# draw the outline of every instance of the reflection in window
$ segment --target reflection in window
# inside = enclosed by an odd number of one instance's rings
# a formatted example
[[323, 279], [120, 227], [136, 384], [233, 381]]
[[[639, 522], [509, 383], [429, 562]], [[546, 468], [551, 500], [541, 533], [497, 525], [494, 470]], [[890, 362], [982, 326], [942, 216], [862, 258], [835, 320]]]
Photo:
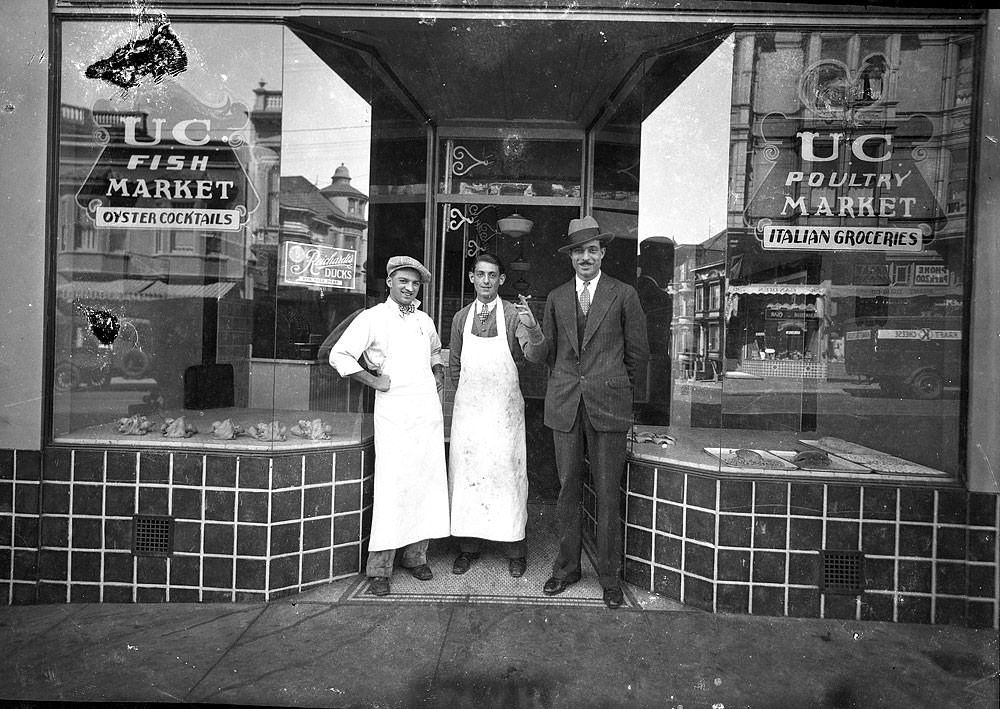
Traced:
[[[368, 402], [317, 359], [320, 342], [349, 314], [365, 304], [367, 237], [365, 213], [370, 115], [369, 105], [303, 43], [282, 27], [243, 25], [231, 41], [221, 41], [218, 24], [175, 23], [171, 27], [197, 62], [159, 83], [140, 84], [123, 92], [80, 70], [126, 43], [135, 29], [125, 22], [64, 22], [59, 148], [60, 187], [56, 253], [57, 284], [53, 429], [58, 440], [106, 440], [155, 445], [173, 436], [200, 445], [218, 438], [204, 420], [207, 410], [238, 425], [222, 429], [248, 432], [225, 445], [289, 445], [296, 421], [323, 418], [344, 441], [358, 440]], [[331, 269], [342, 278], [333, 284], [322, 271], [308, 282], [291, 283], [282, 268], [312, 247], [337, 249]], [[121, 326], [112, 343], [99, 342], [85, 320], [85, 313], [109, 312]], [[161, 434], [159, 425], [167, 418], [188, 420]]]
[[710, 287], [710, 293], [708, 310], [712, 311], [717, 311], [721, 305], [721, 283], [713, 283]]
[[[959, 475], [961, 347], [968, 188], [970, 107], [974, 68], [971, 36], [920, 33], [764, 31], [739, 33], [727, 44], [728, 80], [709, 109], [700, 104], [713, 94], [711, 77], [694, 72], [648, 118], [643, 137], [642, 174], [658, 174], [656, 199], [641, 202], [639, 232], [668, 234], [675, 240], [672, 331], [674, 384], [668, 423], [681, 441], [685, 429], [695, 443], [689, 462], [705, 462], [697, 453], [709, 445], [797, 451], [819, 449], [833, 461], [827, 471], [863, 470], [869, 474], [947, 476]], [[728, 185], [714, 191], [696, 183], [716, 154], [727, 164]], [[689, 205], [708, 205], [712, 194], [723, 194], [725, 217]], [[693, 108], [718, 120], [686, 121]], [[708, 135], [715, 125], [725, 141], [723, 149]], [[659, 141], [662, 149], [652, 154], [645, 148]], [[697, 71], [717, 60], [712, 55]]]

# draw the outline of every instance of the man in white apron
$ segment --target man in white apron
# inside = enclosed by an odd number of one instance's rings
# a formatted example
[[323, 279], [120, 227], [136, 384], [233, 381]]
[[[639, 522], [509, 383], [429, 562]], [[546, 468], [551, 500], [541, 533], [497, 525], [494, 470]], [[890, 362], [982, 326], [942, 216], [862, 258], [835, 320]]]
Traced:
[[[429, 539], [449, 536], [448, 486], [444, 451], [443, 418], [440, 395], [444, 382], [440, 340], [430, 316], [419, 310], [416, 296], [422, 283], [430, 282], [431, 273], [417, 260], [407, 256], [390, 257], [387, 266], [388, 299], [358, 315], [333, 347], [328, 360], [341, 376], [349, 377], [375, 389], [374, 427], [375, 447], [374, 499], [366, 574], [371, 579], [370, 592], [376, 595], [388, 595], [396, 549], [403, 548], [402, 565], [421, 581], [433, 577], [426, 556]], [[362, 354], [373, 375], [357, 364]]]
[[525, 537], [527, 493], [524, 405], [515, 360], [543, 361], [545, 339], [522, 294], [518, 305], [501, 301], [496, 295], [505, 278], [502, 265], [490, 254], [479, 254], [468, 276], [476, 291], [476, 301], [458, 312], [452, 322], [448, 371], [456, 387], [449, 450], [449, 482], [451, 498], [451, 534], [458, 539], [460, 552], [453, 565], [453, 573], [464, 574], [481, 552], [481, 539], [501, 542], [511, 577], [522, 577], [527, 565]]

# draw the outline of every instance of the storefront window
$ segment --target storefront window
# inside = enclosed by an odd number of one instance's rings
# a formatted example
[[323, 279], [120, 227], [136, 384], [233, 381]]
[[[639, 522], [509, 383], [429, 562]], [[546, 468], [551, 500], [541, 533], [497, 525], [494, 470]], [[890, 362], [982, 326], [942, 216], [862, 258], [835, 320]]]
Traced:
[[[58, 221], [53, 232], [56, 278], [54, 435], [58, 441], [152, 441], [168, 418], [183, 417], [199, 431], [178, 441], [230, 446], [298, 442], [212, 436], [214, 420], [290, 429], [299, 420], [341, 421], [344, 431], [366, 431], [371, 395], [334, 375], [321, 347], [358, 310], [384, 297], [383, 264], [393, 254], [424, 259], [435, 275], [421, 297], [447, 346], [453, 314], [472, 299], [465, 272], [477, 253], [487, 250], [509, 266], [501, 296], [527, 295], [540, 318], [548, 292], [573, 274], [560, 246], [570, 220], [588, 213], [613, 235], [603, 270], [636, 286], [646, 314], [652, 359], [636, 389], [636, 428], [670, 429], [676, 448], [633, 446], [633, 452], [750, 474], [781, 470], [839, 475], [878, 474], [920, 480], [961, 475], [961, 421], [971, 125], [976, 55], [973, 35], [946, 32], [740, 31], [690, 24], [627, 23], [610, 34], [587, 24], [467, 22], [466, 31], [421, 27], [438, 53], [419, 53], [398, 43], [413, 32], [408, 20], [325, 18], [283, 26], [180, 23], [135, 25], [101, 21], [62, 22]], [[469, 38], [484, 46], [534, 46], [557, 35], [593, 54], [594, 92], [580, 92], [553, 81], [480, 71]], [[150, 39], [176, 51], [151, 69], [158, 82], [115, 65], [115, 50]], [[545, 368], [524, 366], [521, 379], [531, 419], [545, 394]], [[144, 415], [157, 425], [145, 437], [118, 435]], [[803, 468], [785, 459], [817, 450], [826, 467]], [[732, 452], [750, 450], [734, 467]]]
[[[70, 22], [62, 23], [62, 59], [54, 387], [54, 438], [62, 442], [281, 449], [358, 441], [371, 432], [369, 393], [336, 375], [319, 352], [325, 339], [380, 293], [368, 275], [368, 207], [375, 84], [367, 56], [275, 25], [174, 23]], [[150, 61], [133, 67], [128, 58], [142, 55]]]
[[[967, 239], [966, 199], [973, 64], [972, 36], [946, 33], [828, 32], [737, 32], [728, 42], [731, 79], [714, 109], [701, 113], [728, 135], [728, 201], [725, 213], [641, 207], [640, 226], [651, 225], [651, 233], [671, 234], [693, 270], [694, 321], [675, 308], [674, 342], [685, 343], [691, 324], [702, 345], [692, 353], [678, 350], [670, 422], [673, 431], [687, 430], [715, 465], [734, 472], [814, 471], [828, 475], [874, 474], [919, 480], [961, 476], [961, 408]], [[700, 174], [719, 146], [703, 139], [704, 125], [693, 127], [653, 114], [699, 148], [683, 158], [671, 153], [672, 171]], [[666, 200], [686, 205], [705, 204], [704, 192], [677, 182]], [[694, 80], [707, 96], [712, 79], [704, 75], [690, 77], [659, 108], [665, 112], [691, 111], [673, 101]], [[681, 232], [692, 213], [725, 229]], [[658, 158], [643, 149], [644, 169], [654, 171]], [[718, 281], [712, 282], [713, 255], [722, 253]], [[799, 453], [811, 453], [805, 469], [794, 461]]]

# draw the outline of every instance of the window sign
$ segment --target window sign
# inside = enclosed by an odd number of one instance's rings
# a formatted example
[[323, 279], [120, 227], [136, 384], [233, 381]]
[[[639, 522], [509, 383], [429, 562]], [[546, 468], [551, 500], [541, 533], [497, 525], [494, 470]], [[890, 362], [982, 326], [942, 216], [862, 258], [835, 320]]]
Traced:
[[937, 286], [947, 286], [949, 282], [949, 271], [946, 265], [915, 265], [914, 278], [914, 285]]
[[853, 282], [857, 285], [890, 285], [890, 264], [854, 264], [854, 277]]
[[824, 123], [823, 127], [805, 128], [789, 114], [773, 112], [760, 120], [758, 138], [766, 176], [748, 203], [744, 218], [765, 250], [838, 251], [900, 253], [921, 252], [947, 224], [949, 218], [924, 176], [933, 151], [927, 148], [936, 137], [935, 127], [925, 115], [913, 115], [903, 119], [886, 118], [887, 88], [897, 72], [911, 68], [893, 69], [882, 54], [874, 54], [855, 72], [838, 60], [822, 59], [804, 68], [799, 79], [798, 98], [805, 114]]
[[279, 281], [282, 285], [315, 286], [353, 290], [356, 270], [356, 251], [315, 244], [286, 241], [282, 246]]
[[249, 126], [249, 112], [243, 104], [234, 101], [221, 109], [214, 109], [191, 98], [181, 103], [179, 95], [176, 100], [139, 111], [116, 110], [104, 99], [94, 105], [93, 114], [97, 126], [93, 137], [104, 146], [77, 196], [77, 202], [98, 229], [181, 230], [241, 231], [258, 203], [258, 197], [244, 167], [249, 160], [244, 130]]
[[810, 310], [803, 308], [790, 307], [788, 308], [768, 308], [765, 312], [765, 316], [767, 320], [803, 319], [808, 318], [814, 319], [818, 317], [814, 309]]

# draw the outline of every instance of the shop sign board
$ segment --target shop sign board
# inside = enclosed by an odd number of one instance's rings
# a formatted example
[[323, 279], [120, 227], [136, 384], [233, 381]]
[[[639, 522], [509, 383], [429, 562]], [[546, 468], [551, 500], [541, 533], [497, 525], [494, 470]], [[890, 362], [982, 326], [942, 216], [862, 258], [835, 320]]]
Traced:
[[816, 310], [809, 310], [802, 308], [768, 308], [765, 312], [766, 319], [773, 320], [817, 318]]
[[939, 265], [919, 264], [915, 265], [914, 276], [914, 285], [939, 286], [947, 286], [949, 282], [949, 271], [946, 265]]
[[357, 251], [332, 247], [328, 245], [285, 241], [281, 247], [279, 270], [279, 283], [283, 285], [302, 286], [316, 286], [351, 290], [355, 287], [355, 279], [357, 259]]
[[922, 341], [941, 340], [962, 340], [962, 334], [960, 330], [951, 330], [924, 328], [914, 328], [912, 329], [879, 329], [877, 332], [878, 339], [883, 340], [893, 339], [896, 340], [918, 340]]
[[922, 252], [947, 222], [947, 213], [924, 177], [935, 167], [921, 164], [938, 154], [926, 148], [934, 139], [936, 128], [926, 116], [914, 115], [897, 121], [886, 114], [887, 93], [881, 89], [891, 70], [885, 61], [868, 67], [873, 73], [856, 86], [850, 86], [851, 74], [843, 66], [826, 59], [803, 69], [798, 95], [808, 119], [773, 111], [765, 115], [755, 125], [753, 194], [748, 197], [743, 222], [752, 229], [763, 250], [911, 253]]
[[853, 283], [857, 285], [864, 285], [885, 286], [890, 284], [890, 277], [889, 264], [854, 264], [854, 272]]
[[92, 113], [109, 122], [95, 129], [94, 136], [104, 147], [76, 196], [77, 203], [88, 215], [97, 229], [240, 231], [260, 201], [244, 167], [247, 146], [240, 131], [240, 122], [246, 121], [246, 112], [233, 103], [225, 114], [206, 107], [203, 115], [166, 118], [142, 111], [116, 111], [97, 105]]

